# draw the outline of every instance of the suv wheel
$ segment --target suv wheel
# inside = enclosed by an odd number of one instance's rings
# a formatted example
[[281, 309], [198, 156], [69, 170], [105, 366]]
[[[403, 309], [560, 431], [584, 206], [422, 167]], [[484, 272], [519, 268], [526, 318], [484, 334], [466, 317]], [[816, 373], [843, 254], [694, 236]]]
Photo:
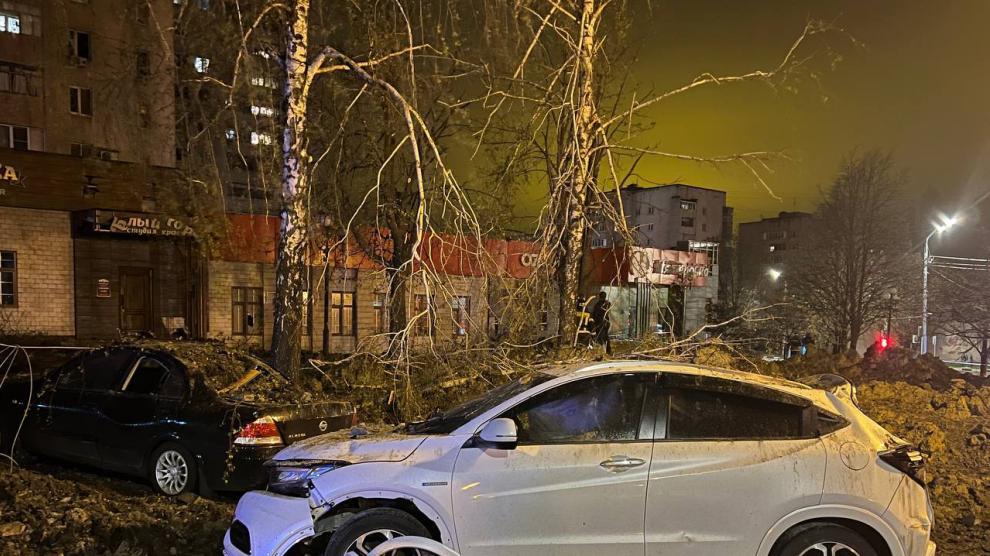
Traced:
[[796, 530], [788, 536], [781, 549], [774, 556], [877, 556], [877, 552], [869, 542], [852, 529], [836, 524], [817, 524]]
[[[396, 537], [409, 536], [430, 537], [429, 532], [421, 522], [411, 515], [403, 511], [391, 508], [374, 508], [357, 513], [333, 533], [323, 556], [366, 556], [376, 547], [386, 541]], [[418, 550], [396, 552], [397, 556], [408, 554], [418, 554]]]
[[155, 450], [150, 461], [150, 479], [155, 490], [164, 495], [173, 496], [192, 491], [196, 481], [197, 471], [194, 458], [186, 449], [175, 443], [170, 442], [164, 444]]

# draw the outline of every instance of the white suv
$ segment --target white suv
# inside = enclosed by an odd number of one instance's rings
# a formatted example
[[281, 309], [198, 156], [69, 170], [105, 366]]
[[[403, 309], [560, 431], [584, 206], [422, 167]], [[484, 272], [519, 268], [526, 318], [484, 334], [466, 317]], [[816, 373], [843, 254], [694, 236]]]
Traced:
[[702, 556], [706, 555], [813, 556], [932, 556], [936, 548], [929, 540], [933, 517], [921, 476], [921, 455], [856, 409], [854, 391], [843, 380], [828, 374], [807, 385], [746, 373], [664, 362], [611, 362], [532, 374], [392, 436], [337, 442], [318, 437], [294, 444], [275, 456], [269, 489], [243, 495], [224, 543], [227, 555], [280, 555], [303, 548], [333, 556], [365, 555], [388, 538], [407, 535], [434, 538], [465, 556], [512, 555]]

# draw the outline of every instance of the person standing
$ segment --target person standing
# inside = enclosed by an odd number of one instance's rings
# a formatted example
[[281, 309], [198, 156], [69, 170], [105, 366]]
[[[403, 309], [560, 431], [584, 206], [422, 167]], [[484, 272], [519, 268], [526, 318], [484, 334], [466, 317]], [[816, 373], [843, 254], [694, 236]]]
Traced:
[[604, 345], [606, 354], [611, 355], [612, 353], [609, 334], [610, 332], [610, 324], [609, 311], [612, 304], [608, 301], [606, 292], [601, 291], [592, 306], [590, 316], [592, 323], [592, 330], [595, 342], [599, 344]]

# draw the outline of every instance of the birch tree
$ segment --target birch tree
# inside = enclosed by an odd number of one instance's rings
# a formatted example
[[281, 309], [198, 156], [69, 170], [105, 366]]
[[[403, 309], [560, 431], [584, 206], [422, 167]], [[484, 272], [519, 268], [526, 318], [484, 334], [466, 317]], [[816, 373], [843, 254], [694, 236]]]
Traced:
[[[499, 22], [488, 30], [487, 39], [502, 46], [491, 50], [512, 63], [507, 67], [492, 59], [484, 65], [490, 74], [484, 93], [463, 104], [480, 103], [484, 107], [485, 119], [476, 134], [479, 152], [486, 143], [496, 145], [501, 157], [494, 180], [529, 184], [544, 179], [549, 194], [535, 234], [542, 247], [539, 267], [541, 276], [554, 286], [552, 295], [557, 313], [559, 342], [566, 343], [574, 336], [577, 324], [574, 314], [580, 290], [581, 264], [590, 212], [610, 221], [631, 241], [622, 211], [620, 188], [642, 157], [660, 157], [706, 164], [736, 164], [746, 169], [770, 197], [775, 195], [764, 177], [768, 162], [780, 157], [780, 153], [760, 151], [703, 156], [664, 150], [637, 142], [642, 110], [698, 89], [757, 81], [778, 89], [792, 90], [818, 57], [838, 59], [827, 43], [814, 40], [836, 29], [819, 21], [810, 21], [785, 51], [776, 65], [739, 74], [719, 75], [703, 71], [691, 82], [657, 94], [638, 94], [629, 80], [636, 62], [623, 45], [634, 9], [644, 12], [645, 6], [599, 0], [527, 0], [514, 2], [492, 2], [486, 6], [486, 20]], [[610, 202], [603, 193], [614, 188], [619, 196], [618, 202]], [[817, 45], [819, 54], [808, 52]]]

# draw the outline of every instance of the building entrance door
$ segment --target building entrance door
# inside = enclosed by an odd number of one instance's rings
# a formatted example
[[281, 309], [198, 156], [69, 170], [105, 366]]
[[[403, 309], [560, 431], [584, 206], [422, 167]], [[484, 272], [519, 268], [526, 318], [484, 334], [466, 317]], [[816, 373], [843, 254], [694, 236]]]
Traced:
[[143, 268], [121, 268], [120, 273], [120, 329], [125, 332], [147, 331], [151, 329], [152, 319], [151, 286], [151, 269]]

